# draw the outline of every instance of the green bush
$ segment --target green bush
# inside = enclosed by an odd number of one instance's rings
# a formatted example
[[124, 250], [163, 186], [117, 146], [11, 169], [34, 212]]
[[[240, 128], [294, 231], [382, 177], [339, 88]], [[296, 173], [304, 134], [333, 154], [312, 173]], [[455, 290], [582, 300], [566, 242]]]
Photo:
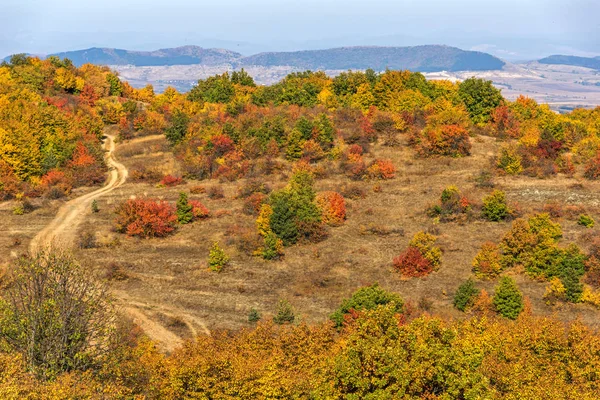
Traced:
[[507, 277], [502, 277], [499, 284], [495, 287], [495, 293], [493, 299], [493, 303], [497, 312], [503, 316], [510, 319], [516, 319], [522, 311], [524, 307], [522, 294], [513, 278]]
[[509, 208], [506, 202], [505, 193], [499, 190], [495, 190], [488, 196], [484, 198], [483, 202], [482, 213], [483, 217], [490, 221], [499, 221], [503, 220], [509, 216], [510, 212]]
[[277, 324], [282, 325], [286, 323], [293, 323], [296, 319], [294, 310], [291, 304], [286, 300], [280, 300], [278, 304], [276, 314], [273, 318], [273, 322]]
[[253, 323], [259, 322], [261, 318], [262, 318], [259, 312], [259, 311], [254, 308], [251, 308], [248, 315], [248, 322]]
[[473, 305], [475, 299], [479, 293], [479, 290], [475, 287], [475, 283], [472, 279], [468, 279], [463, 283], [459, 286], [455, 294], [453, 303], [455, 307], [459, 310], [464, 312]]
[[588, 215], [584, 214], [583, 214], [579, 216], [578, 220], [578, 224], [584, 226], [588, 228], [593, 228], [593, 227], [595, 224], [595, 222], [593, 218]]
[[362, 310], [372, 310], [382, 305], [393, 303], [396, 312], [401, 313], [403, 309], [404, 302], [400, 296], [394, 293], [388, 292], [375, 283], [373, 285], [361, 288], [354, 292], [351, 298], [343, 300], [340, 306], [330, 317], [337, 327], [342, 327], [344, 320], [344, 315], [348, 314], [351, 310], [361, 311]]
[[194, 216], [193, 211], [193, 206], [189, 203], [187, 193], [181, 192], [178, 200], [176, 206], [176, 211], [178, 223], [183, 224], [187, 224], [193, 221]]
[[99, 212], [99, 208], [98, 203], [96, 199], [94, 199], [91, 204], [91, 210], [93, 213], [97, 213]]

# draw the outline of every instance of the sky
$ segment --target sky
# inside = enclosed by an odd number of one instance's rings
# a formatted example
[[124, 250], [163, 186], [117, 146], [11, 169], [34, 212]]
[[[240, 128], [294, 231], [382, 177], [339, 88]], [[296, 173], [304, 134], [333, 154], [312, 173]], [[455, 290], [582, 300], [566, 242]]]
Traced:
[[0, 15], [0, 57], [19, 52], [41, 54], [94, 47], [114, 47], [135, 50], [146, 50], [192, 44], [204, 47], [220, 47], [238, 51], [247, 55], [264, 51], [286, 51], [358, 45], [396, 45], [443, 44], [488, 52], [508, 60], [533, 59], [552, 54], [567, 54], [587, 56], [600, 56], [600, 0], [319, 0], [168, 0], [3, 0]]

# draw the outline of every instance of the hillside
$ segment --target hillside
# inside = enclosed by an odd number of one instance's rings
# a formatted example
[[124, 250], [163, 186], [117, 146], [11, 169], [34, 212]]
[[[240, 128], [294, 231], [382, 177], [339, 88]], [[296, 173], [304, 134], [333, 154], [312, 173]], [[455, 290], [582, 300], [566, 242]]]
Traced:
[[583, 57], [564, 55], [554, 55], [538, 60], [538, 62], [542, 64], [563, 65], [569, 65], [588, 68], [600, 70], [600, 57]]
[[174, 48], [161, 49], [153, 51], [136, 51], [108, 48], [93, 48], [82, 50], [64, 52], [52, 54], [61, 58], [69, 58], [78, 66], [88, 63], [103, 65], [125, 65], [148, 66], [185, 65], [198, 64], [209, 65], [215, 65], [233, 63], [243, 56], [240, 54], [232, 51], [221, 49], [206, 49], [196, 46], [183, 46]]
[[61, 58], [70, 58], [77, 67], [87, 63], [116, 66], [129, 65], [139, 67], [187, 65], [216, 66], [229, 65], [234, 68], [239, 66], [268, 68], [284, 66], [302, 70], [325, 70], [372, 69], [380, 71], [387, 69], [405, 69], [424, 72], [451, 71], [473, 71], [500, 70], [505, 65], [503, 61], [487, 53], [463, 50], [453, 47], [438, 45], [426, 45], [411, 47], [380, 47], [372, 46], [332, 48], [334, 49], [262, 53], [246, 57], [233, 51], [222, 49], [207, 49], [196, 46], [187, 46], [149, 51], [136, 51], [108, 48], [94, 48], [52, 54]]
[[483, 70], [494, 70], [501, 69], [505, 63], [501, 60], [489, 54], [480, 52], [466, 51], [454, 47], [435, 45], [404, 47], [348, 47], [323, 50], [315, 50], [292, 52], [283, 52], [263, 53], [245, 58], [241, 61], [246, 65], [275, 66], [293, 66], [298, 68], [315, 70], [326, 69], [364, 69], [371, 68], [375, 70], [396, 69], [408, 69], [413, 71], [430, 72], [445, 70], [449, 71], [470, 70], [474, 71]]

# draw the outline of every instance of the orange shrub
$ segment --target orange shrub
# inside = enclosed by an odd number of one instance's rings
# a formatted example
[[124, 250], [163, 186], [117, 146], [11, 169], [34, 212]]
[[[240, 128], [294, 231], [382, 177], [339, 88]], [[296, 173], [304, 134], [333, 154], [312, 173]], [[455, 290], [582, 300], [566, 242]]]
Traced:
[[394, 178], [396, 170], [394, 164], [389, 160], [383, 160], [377, 159], [379, 160], [375, 160], [367, 170], [369, 177], [376, 179], [383, 179], [385, 180]]
[[591, 180], [595, 180], [599, 178], [600, 178], [600, 152], [598, 152], [594, 158], [593, 158], [586, 164], [584, 173], [584, 177]]
[[319, 207], [321, 209], [323, 222], [329, 225], [334, 226], [343, 224], [343, 223], [346, 218], [346, 213], [345, 200], [343, 196], [336, 192], [324, 192], [318, 194], [316, 200]]
[[404, 276], [411, 277], [421, 277], [430, 274], [434, 269], [432, 264], [428, 259], [424, 257], [422, 253], [417, 247], [410, 246], [393, 260], [393, 267]]
[[182, 178], [181, 177], [177, 177], [170, 175], [165, 175], [160, 182], [160, 184], [164, 186], [171, 187], [179, 185], [184, 183]]
[[117, 216], [115, 220], [116, 229], [118, 232], [125, 233], [130, 236], [151, 237], [162, 237], [166, 236], [174, 231], [177, 223], [177, 217], [175, 214], [175, 207], [166, 202], [147, 199], [130, 199], [117, 207], [116, 212]]
[[192, 207], [192, 212], [194, 219], [202, 219], [208, 217], [210, 213], [207, 207], [203, 205], [200, 201], [196, 200], [190, 200], [189, 203]]

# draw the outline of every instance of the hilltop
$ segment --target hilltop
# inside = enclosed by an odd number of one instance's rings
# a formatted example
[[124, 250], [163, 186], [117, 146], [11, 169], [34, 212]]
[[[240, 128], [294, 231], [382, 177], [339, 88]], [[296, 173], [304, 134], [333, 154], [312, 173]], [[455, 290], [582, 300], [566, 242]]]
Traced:
[[566, 55], [554, 55], [538, 60], [538, 62], [542, 64], [561, 65], [568, 65], [588, 68], [593, 69], [600, 70], [600, 56], [596, 57], [582, 57]]

